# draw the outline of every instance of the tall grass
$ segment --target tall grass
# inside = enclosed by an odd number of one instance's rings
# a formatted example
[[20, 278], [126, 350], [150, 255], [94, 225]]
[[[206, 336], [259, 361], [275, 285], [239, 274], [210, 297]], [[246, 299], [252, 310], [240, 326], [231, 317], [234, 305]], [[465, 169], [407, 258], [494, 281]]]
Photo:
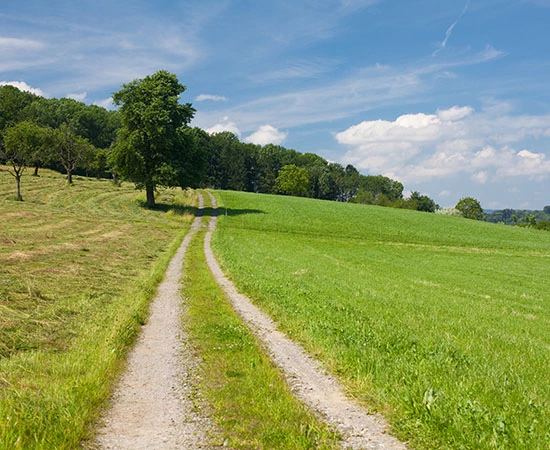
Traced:
[[121, 361], [147, 315], [148, 305], [171, 257], [188, 229], [195, 210], [195, 197], [180, 191], [170, 190], [159, 193], [160, 206], [156, 211], [141, 208], [142, 197], [129, 185], [117, 187], [104, 180], [77, 178], [70, 187], [61, 175], [43, 170], [39, 178], [27, 176], [23, 179], [24, 202], [12, 201], [13, 180], [6, 172], [0, 171], [0, 381], [0, 448], [23, 448], [52, 449], [74, 448], [89, 435], [90, 429], [111, 389], [111, 385], [121, 367]]
[[418, 212], [292, 198], [229, 192], [220, 192], [217, 197], [228, 213], [219, 219], [219, 230], [212, 243], [223, 265], [241, 289], [270, 313], [288, 333], [300, 341], [346, 384], [349, 393], [370, 408], [385, 413], [398, 437], [410, 441], [413, 448], [432, 449], [550, 449], [550, 386], [547, 381], [547, 369], [550, 365], [550, 233], [516, 228]]

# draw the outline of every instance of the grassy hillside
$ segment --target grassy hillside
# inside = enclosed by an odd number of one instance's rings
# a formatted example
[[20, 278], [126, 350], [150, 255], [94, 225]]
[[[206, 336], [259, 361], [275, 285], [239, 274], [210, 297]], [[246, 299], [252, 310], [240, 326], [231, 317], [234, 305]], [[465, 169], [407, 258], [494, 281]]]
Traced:
[[550, 233], [418, 212], [293, 198], [220, 191], [219, 204], [227, 208], [213, 243], [223, 265], [240, 287], [280, 322], [282, 328], [301, 342], [343, 380], [350, 394], [371, 408], [385, 413], [399, 436], [410, 441], [414, 448], [453, 449], [545, 449], [550, 447], [550, 386], [546, 380], [550, 361]]
[[120, 367], [120, 362], [140, 323], [144, 320], [149, 302], [170, 258], [187, 230], [194, 213], [195, 196], [172, 190], [161, 192], [159, 210], [146, 210], [140, 206], [140, 195], [128, 183], [119, 188], [104, 180], [76, 178], [74, 185], [69, 186], [62, 175], [43, 169], [40, 177], [24, 176], [22, 185], [24, 202], [12, 201], [15, 182], [5, 170], [0, 173], [0, 448], [76, 448], [109, 391], [113, 379]]

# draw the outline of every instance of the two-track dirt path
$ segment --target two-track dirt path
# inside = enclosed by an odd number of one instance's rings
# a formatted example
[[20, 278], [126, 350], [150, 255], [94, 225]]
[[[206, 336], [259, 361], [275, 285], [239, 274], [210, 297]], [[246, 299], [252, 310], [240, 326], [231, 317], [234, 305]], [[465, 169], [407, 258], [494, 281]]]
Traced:
[[[207, 433], [214, 428], [212, 422], [198, 411], [192, 400], [197, 390], [192, 381], [198, 363], [187, 343], [180, 319], [186, 308], [180, 293], [181, 268], [187, 246], [200, 224], [200, 215], [194, 221], [191, 229], [170, 264], [151, 307], [151, 314], [128, 361], [128, 367], [113, 397], [112, 406], [102, 421], [94, 447], [105, 449], [207, 449]], [[350, 449], [405, 450], [405, 445], [386, 433], [386, 424], [382, 418], [371, 415], [345, 396], [335, 379], [327, 374], [302, 348], [279, 331], [271, 319], [252, 304], [248, 298], [238, 293], [234, 285], [224, 275], [210, 248], [211, 237], [217, 221], [215, 213], [210, 219], [204, 245], [207, 262], [213, 275], [232, 303], [235, 310], [257, 335], [286, 378], [294, 394], [343, 435], [342, 447]], [[215, 198], [209, 193], [213, 210], [217, 210]], [[199, 196], [199, 210], [203, 209], [203, 197]]]

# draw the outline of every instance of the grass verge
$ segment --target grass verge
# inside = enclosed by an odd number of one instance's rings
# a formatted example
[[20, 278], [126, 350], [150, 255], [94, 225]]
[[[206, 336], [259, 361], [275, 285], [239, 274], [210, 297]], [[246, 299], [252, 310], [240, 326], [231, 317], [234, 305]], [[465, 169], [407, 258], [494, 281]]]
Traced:
[[301, 404], [295, 400], [283, 378], [264, 353], [249, 329], [236, 315], [207, 268], [203, 250], [204, 231], [200, 231], [193, 239], [188, 249], [184, 272], [183, 293], [189, 305], [188, 327], [191, 339], [201, 356], [201, 370], [203, 374], [201, 388], [228, 446], [237, 449], [334, 449], [339, 448], [337, 435], [321, 422]]

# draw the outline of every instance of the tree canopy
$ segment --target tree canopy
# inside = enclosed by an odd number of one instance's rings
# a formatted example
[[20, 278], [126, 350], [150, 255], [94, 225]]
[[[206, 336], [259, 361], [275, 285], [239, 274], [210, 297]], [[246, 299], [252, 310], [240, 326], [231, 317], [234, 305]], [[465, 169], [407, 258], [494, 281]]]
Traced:
[[484, 212], [478, 200], [472, 197], [466, 197], [459, 200], [455, 208], [460, 211], [463, 217], [476, 220], [484, 220], [485, 216]]
[[191, 184], [189, 157], [193, 155], [193, 137], [184, 130], [192, 119], [195, 111], [190, 103], [183, 104], [179, 103], [180, 96], [186, 89], [178, 80], [174, 74], [161, 70], [150, 76], [130, 82], [112, 96], [115, 104], [120, 106], [121, 126], [119, 130], [116, 143], [109, 157], [114, 169], [124, 178], [133, 181], [137, 186], [146, 190], [147, 206], [155, 206], [154, 190], [158, 186], [178, 186], [185, 187]]

